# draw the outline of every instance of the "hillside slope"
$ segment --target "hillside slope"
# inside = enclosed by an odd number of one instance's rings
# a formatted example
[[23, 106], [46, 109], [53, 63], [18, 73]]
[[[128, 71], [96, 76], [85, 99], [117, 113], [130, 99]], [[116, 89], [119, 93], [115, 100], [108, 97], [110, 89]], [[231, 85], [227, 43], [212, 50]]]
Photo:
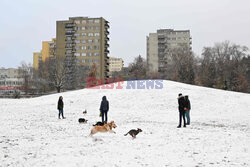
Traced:
[[[147, 166], [215, 166], [250, 166], [250, 121], [250, 94], [245, 94], [195, 86], [169, 81], [164, 81], [163, 89], [135, 90], [122, 89], [102, 90], [86, 89], [29, 99], [0, 99], [0, 166], [61, 166]], [[94, 122], [102, 120], [99, 116], [99, 106], [103, 95], [106, 95], [110, 103], [109, 120], [114, 120], [118, 126], [115, 130], [117, 134], [103, 133], [96, 134], [93, 138], [88, 136]], [[178, 121], [177, 95], [181, 92], [189, 95], [192, 107], [191, 114], [191, 125], [186, 128], [177, 129]], [[67, 118], [63, 120], [58, 120], [57, 101], [61, 94], [64, 98], [64, 114]], [[143, 130], [134, 140], [129, 136], [124, 136], [129, 130], [139, 128]], [[89, 120], [87, 124], [78, 124], [78, 118], [83, 117]], [[89, 112], [85, 115], [81, 114], [84, 109]]]

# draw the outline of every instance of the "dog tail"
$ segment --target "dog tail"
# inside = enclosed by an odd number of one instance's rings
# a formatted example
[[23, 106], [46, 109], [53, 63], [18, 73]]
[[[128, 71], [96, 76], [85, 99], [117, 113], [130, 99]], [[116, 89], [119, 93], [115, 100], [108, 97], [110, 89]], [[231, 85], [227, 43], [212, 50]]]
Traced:
[[127, 133], [125, 134], [123, 135], [126, 136], [127, 136], [128, 133]]

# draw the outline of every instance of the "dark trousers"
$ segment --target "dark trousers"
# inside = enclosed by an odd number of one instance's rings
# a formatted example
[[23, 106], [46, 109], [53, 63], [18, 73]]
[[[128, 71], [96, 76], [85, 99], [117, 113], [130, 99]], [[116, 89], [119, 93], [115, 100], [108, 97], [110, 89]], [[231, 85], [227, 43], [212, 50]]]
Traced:
[[185, 111], [179, 111], [179, 126], [181, 126], [182, 122], [182, 117], [184, 121], [184, 126], [186, 126], [185, 113]]
[[60, 120], [60, 115], [62, 115], [62, 119], [63, 117], [64, 119], [63, 110], [59, 110], [59, 114], [58, 117]]
[[107, 115], [107, 111], [101, 111], [102, 113], [102, 122], [104, 122], [104, 116], [105, 118], [105, 122], [107, 123], [108, 120]]

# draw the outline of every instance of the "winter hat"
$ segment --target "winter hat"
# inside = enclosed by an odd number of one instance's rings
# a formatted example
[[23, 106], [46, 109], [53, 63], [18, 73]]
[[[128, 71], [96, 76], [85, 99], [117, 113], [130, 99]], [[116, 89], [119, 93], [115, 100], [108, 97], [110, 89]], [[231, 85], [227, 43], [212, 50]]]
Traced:
[[179, 95], [179, 97], [182, 96], [182, 93], [179, 93], [178, 97]]

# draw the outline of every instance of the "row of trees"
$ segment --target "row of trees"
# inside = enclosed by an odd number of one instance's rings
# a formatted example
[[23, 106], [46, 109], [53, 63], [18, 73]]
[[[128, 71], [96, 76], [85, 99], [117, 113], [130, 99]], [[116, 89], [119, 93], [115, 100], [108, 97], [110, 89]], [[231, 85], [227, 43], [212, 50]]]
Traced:
[[83, 88], [86, 84], [86, 78], [90, 70], [83, 66], [76, 65], [76, 59], [73, 55], [73, 57], [59, 58], [50, 58], [43, 62], [39, 62], [39, 67], [36, 71], [32, 66], [33, 65], [22, 62], [20, 68], [19, 66], [19, 71], [20, 77], [24, 78], [24, 83], [23, 87], [26, 94], [31, 93], [44, 93], [51, 92], [55, 90], [59, 93], [62, 89], [73, 90], [79, 88]]
[[204, 47], [201, 57], [196, 56], [192, 53], [179, 49], [172, 50], [169, 56], [167, 64], [164, 73], [158, 73], [157, 71], [153, 73], [148, 72], [146, 60], [139, 56], [129, 66], [129, 76], [134, 77], [138, 79], [155, 79], [159, 78], [172, 80], [185, 83], [228, 90], [243, 92], [249, 92], [250, 74], [250, 56], [247, 55], [248, 49], [247, 47], [234, 44], [229, 43], [231, 42], [225, 41], [227, 42], [218, 43], [211, 47]]
[[[111, 76], [115, 79], [117, 78], [126, 80], [127, 78], [146, 79], [167, 79], [185, 83], [198, 85], [228, 90], [244, 92], [249, 92], [250, 68], [250, 56], [247, 54], [248, 48], [240, 45], [232, 44], [227, 41], [225, 42], [216, 44], [212, 47], [204, 47], [201, 57], [196, 56], [192, 53], [179, 49], [172, 50], [170, 55], [168, 57], [165, 70], [160, 73], [156, 71], [152, 73], [148, 73], [148, 68], [146, 60], [140, 55], [128, 66], [127, 71], [119, 72], [114, 72]], [[24, 84], [23, 86], [26, 93], [38, 91], [41, 92], [50, 92], [55, 90], [59, 92], [63, 89], [72, 90], [85, 87], [87, 77], [96, 77], [96, 66], [94, 63], [90, 70], [83, 66], [76, 65], [76, 58], [74, 57], [67, 57], [63, 59], [57, 58], [52, 58], [48, 59], [44, 62], [40, 62], [38, 71], [33, 69], [31, 64], [22, 63], [19, 69], [20, 75], [24, 80]]]

